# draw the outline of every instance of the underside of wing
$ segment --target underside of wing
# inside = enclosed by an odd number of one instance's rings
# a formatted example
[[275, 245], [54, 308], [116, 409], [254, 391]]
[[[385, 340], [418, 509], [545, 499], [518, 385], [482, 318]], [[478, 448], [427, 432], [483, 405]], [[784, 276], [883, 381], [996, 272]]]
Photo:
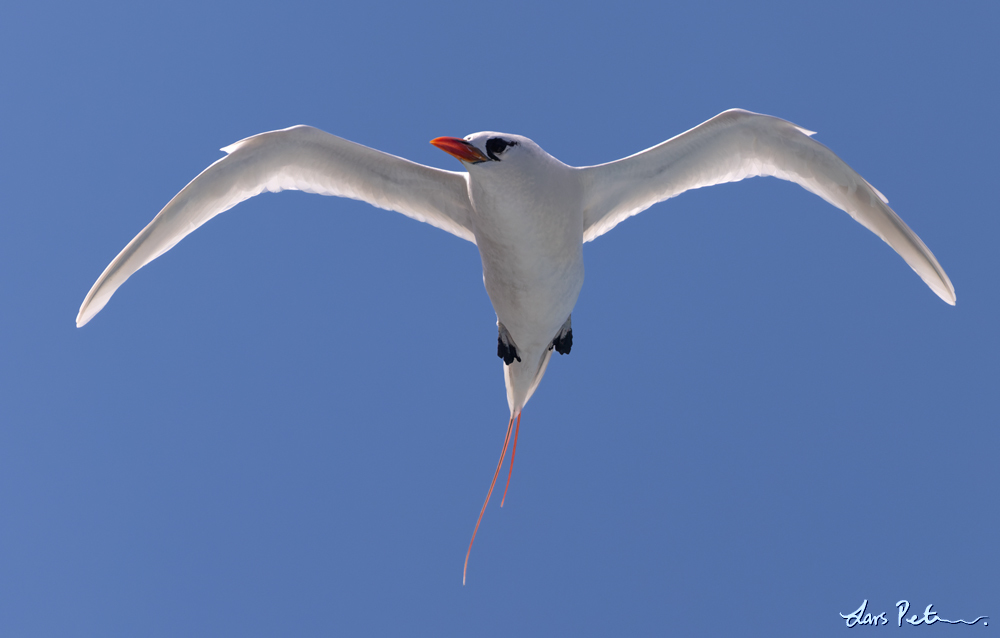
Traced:
[[85, 298], [77, 318], [77, 326], [83, 326], [101, 310], [119, 286], [140, 268], [167, 251], [208, 220], [247, 199], [266, 191], [295, 190], [362, 200], [380, 208], [394, 210], [475, 243], [471, 225], [471, 208], [468, 196], [467, 175], [428, 167], [348, 141], [308, 126], [297, 126], [253, 136], [222, 149], [227, 155], [211, 165], [181, 190], [108, 266]]
[[890, 245], [939, 297], [954, 306], [955, 293], [951, 282], [934, 256], [919, 238], [888, 206], [884, 197], [830, 150], [810, 137], [813, 133], [779, 118], [734, 109], [723, 113], [686, 132], [647, 150], [615, 162], [581, 169], [586, 190], [584, 241], [590, 241], [605, 233], [622, 221], [660, 202], [689, 190], [759, 176], [772, 176], [794, 182], [847, 213]]

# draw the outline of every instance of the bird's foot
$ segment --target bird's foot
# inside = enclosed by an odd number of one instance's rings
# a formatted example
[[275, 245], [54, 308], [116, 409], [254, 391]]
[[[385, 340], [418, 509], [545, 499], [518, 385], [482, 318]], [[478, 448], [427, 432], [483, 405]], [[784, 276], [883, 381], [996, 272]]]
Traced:
[[511, 365], [514, 360], [521, 361], [517, 348], [506, 328], [502, 324], [498, 322], [498, 328], [499, 330], [497, 355], [504, 360], [505, 365]]
[[554, 348], [561, 355], [569, 354], [572, 346], [572, 338], [571, 315], [560, 329], [549, 348], [550, 350]]

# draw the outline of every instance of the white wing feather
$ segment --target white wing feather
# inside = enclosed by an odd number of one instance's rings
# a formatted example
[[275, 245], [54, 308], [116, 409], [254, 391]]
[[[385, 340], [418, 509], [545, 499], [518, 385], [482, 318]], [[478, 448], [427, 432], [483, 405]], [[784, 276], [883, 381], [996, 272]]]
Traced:
[[623, 220], [641, 212], [654, 204], [695, 188], [736, 181], [755, 176], [772, 176], [794, 182], [847, 213], [890, 245], [939, 297], [953, 306], [956, 299], [953, 286], [935, 257], [920, 239], [888, 206], [884, 196], [826, 147], [810, 138], [813, 133], [778, 118], [735, 109], [725, 112], [688, 131], [645, 151], [611, 163], [581, 169], [585, 186], [584, 241], [590, 241], [607, 232]]
[[467, 174], [431, 168], [348, 141], [309, 126], [297, 126], [252, 136], [222, 149], [227, 155], [209, 166], [174, 197], [107, 267], [85, 298], [77, 318], [77, 326], [83, 326], [102, 309], [116, 290], [136, 271], [171, 248], [205, 222], [245, 200], [266, 191], [295, 190], [362, 200], [380, 208], [394, 210], [475, 243], [471, 225], [471, 206], [468, 195]]

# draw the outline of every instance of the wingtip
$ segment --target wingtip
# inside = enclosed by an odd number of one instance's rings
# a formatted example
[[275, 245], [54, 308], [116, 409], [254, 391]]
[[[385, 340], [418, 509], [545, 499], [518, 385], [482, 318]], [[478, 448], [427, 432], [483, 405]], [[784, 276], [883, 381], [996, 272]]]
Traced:
[[92, 290], [85, 299], [80, 308], [76, 317], [76, 327], [80, 328], [87, 324], [103, 307], [103, 303], [95, 307], [94, 302], [94, 295]]
[[938, 274], [940, 281], [935, 285], [931, 285], [932, 290], [945, 302], [952, 306], [956, 305], [957, 298], [954, 286], [942, 269]]
[[87, 324], [90, 321], [91, 317], [85, 315], [86, 303], [79, 311], [76, 317], [75, 322], [77, 328], [80, 328]]
[[104, 276], [96, 282], [94, 286], [88, 294], [81, 305], [76, 318], [76, 324], [78, 328], [83, 326], [90, 322], [97, 314], [101, 312], [108, 302], [110, 295], [106, 294], [104, 283]]
[[930, 287], [940, 299], [951, 306], [956, 306], [957, 297], [953, 286], [950, 281], [945, 279], [938, 285], [931, 285]]

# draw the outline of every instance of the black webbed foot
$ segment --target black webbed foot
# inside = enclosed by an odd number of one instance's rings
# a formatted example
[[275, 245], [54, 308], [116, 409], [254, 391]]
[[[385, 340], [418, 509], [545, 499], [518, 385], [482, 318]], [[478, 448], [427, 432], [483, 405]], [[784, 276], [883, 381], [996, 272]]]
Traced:
[[573, 338], [572, 337], [572, 330], [570, 329], [564, 333], [560, 333], [553, 341], [552, 346], [561, 355], [569, 354], [571, 350]]
[[499, 333], [498, 338], [498, 345], [497, 354], [503, 360], [506, 365], [511, 365], [514, 360], [521, 361], [515, 345], [506, 329], [498, 322]]
[[562, 326], [550, 345], [549, 350], [555, 349], [561, 355], [569, 354], [572, 346], [572, 338], [571, 315]]
[[516, 347], [505, 343], [502, 337], [498, 337], [498, 348], [497, 353], [499, 357], [503, 359], [505, 364], [509, 365], [512, 364], [515, 359], [520, 362], [521, 360], [517, 352]]

